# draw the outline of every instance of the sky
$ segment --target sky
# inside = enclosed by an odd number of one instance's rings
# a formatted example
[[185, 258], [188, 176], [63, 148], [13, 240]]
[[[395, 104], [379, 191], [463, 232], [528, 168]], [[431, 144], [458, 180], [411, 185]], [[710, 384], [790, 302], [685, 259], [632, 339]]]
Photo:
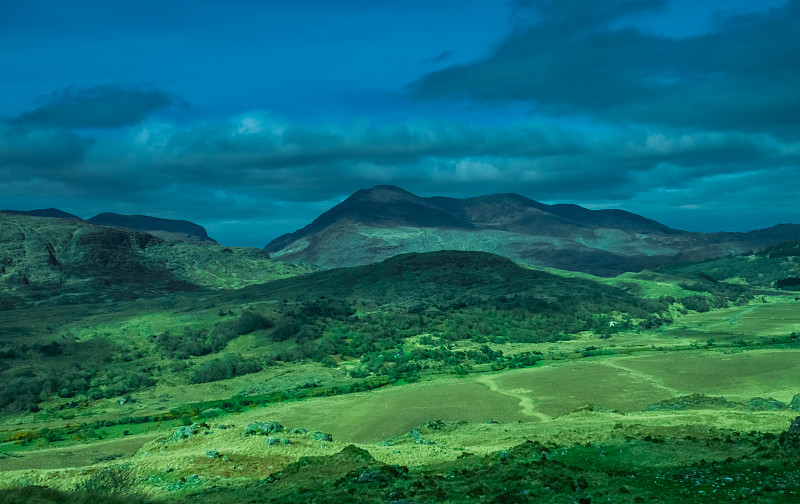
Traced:
[[0, 23], [0, 208], [27, 210], [53, 207], [87, 218], [105, 211], [189, 220], [205, 226], [210, 235], [226, 245], [262, 247], [277, 236], [298, 229], [357, 190], [381, 184], [394, 184], [421, 196], [471, 197], [509, 191], [546, 203], [575, 203], [592, 209], [621, 208], [687, 231], [747, 231], [800, 219], [800, 0], [381, 0], [304, 0], [284, 1], [139, 0], [135, 2], [28, 0], [4, 3]]

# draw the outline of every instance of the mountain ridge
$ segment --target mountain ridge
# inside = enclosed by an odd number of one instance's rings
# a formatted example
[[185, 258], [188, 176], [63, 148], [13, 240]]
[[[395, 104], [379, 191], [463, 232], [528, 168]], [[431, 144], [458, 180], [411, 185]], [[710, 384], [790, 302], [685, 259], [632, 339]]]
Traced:
[[274, 258], [284, 260], [301, 260], [326, 268], [354, 266], [377, 262], [400, 253], [425, 252], [447, 249], [492, 252], [527, 264], [580, 271], [607, 276], [654, 267], [674, 261], [690, 261], [746, 252], [800, 237], [800, 225], [788, 224], [742, 233], [697, 233], [674, 229], [642, 216], [618, 209], [592, 210], [569, 204], [547, 205], [513, 193], [496, 194], [460, 199], [439, 196], [424, 198], [394, 186], [381, 185], [368, 189], [360, 189], [301, 229], [278, 237], [263, 248]]
[[[321, 215], [310, 224], [293, 233], [287, 233], [277, 238], [264, 248], [268, 252], [279, 250], [278, 246], [320, 229], [342, 218], [352, 218], [361, 224], [388, 224], [417, 225], [421, 227], [438, 227], [477, 230], [483, 228], [506, 230], [527, 234], [531, 231], [525, 228], [537, 224], [540, 216], [536, 211], [554, 215], [560, 222], [575, 221], [579, 217], [596, 225], [605, 221], [629, 222], [629, 227], [634, 227], [643, 231], [655, 229], [667, 233], [684, 233], [644, 217], [622, 210], [591, 210], [575, 205], [561, 204], [547, 205], [514, 193], [500, 193], [463, 199], [438, 196], [423, 198], [397, 187], [388, 185], [379, 185], [369, 189], [360, 189], [342, 202]], [[519, 219], [504, 225], [488, 221], [485, 216], [491, 212], [499, 218], [512, 206], [518, 211], [527, 211], [527, 220]], [[386, 203], [394, 203], [390, 208]]]
[[156, 237], [170, 241], [186, 241], [200, 244], [217, 243], [214, 239], [209, 237], [204, 227], [187, 220], [168, 219], [137, 214], [133, 215], [119, 214], [111, 212], [104, 212], [88, 219], [84, 219], [73, 214], [54, 208], [26, 210], [0, 210], [0, 214], [19, 215], [48, 218], [57, 218], [84, 222], [94, 225], [149, 233]]
[[216, 243], [216, 241], [209, 237], [206, 230], [202, 226], [186, 220], [167, 219], [143, 215], [128, 215], [109, 212], [104, 212], [87, 220], [90, 224], [102, 226], [126, 229], [149, 233], [160, 238], [170, 240], [180, 240], [198, 242], [211, 242]]
[[0, 210], [0, 213], [15, 215], [24, 215], [38, 217], [43, 217], [58, 218], [83, 221], [84, 219], [73, 214], [54, 208], [46, 208], [48, 209], [22, 210], [14, 210], [10, 209]]

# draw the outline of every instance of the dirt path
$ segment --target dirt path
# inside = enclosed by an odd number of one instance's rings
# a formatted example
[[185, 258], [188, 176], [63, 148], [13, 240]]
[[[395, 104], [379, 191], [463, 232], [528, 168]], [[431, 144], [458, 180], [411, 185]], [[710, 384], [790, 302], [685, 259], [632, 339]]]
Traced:
[[475, 379], [475, 381], [487, 387], [492, 392], [512, 397], [519, 400], [520, 412], [525, 415], [536, 418], [542, 421], [552, 421], [552, 418], [545, 414], [538, 411], [535, 406], [535, 402], [530, 395], [531, 391], [526, 389], [521, 388], [508, 390], [498, 386], [494, 380], [494, 376], [483, 375]]
[[[730, 326], [736, 325], [739, 321], [739, 320], [743, 315], [748, 314], [756, 309], [757, 305], [751, 305], [740, 311], [736, 313], [727, 319], [726, 320], [727, 324]], [[722, 321], [721, 323], [714, 325], [716, 326], [723, 325]]]
[[681, 396], [686, 394], [686, 392], [665, 385], [655, 377], [639, 370], [629, 368], [617, 363], [624, 358], [612, 359], [602, 363], [603, 365], [614, 368], [636, 377], [646, 382], [655, 388], [668, 392], [675, 397]]

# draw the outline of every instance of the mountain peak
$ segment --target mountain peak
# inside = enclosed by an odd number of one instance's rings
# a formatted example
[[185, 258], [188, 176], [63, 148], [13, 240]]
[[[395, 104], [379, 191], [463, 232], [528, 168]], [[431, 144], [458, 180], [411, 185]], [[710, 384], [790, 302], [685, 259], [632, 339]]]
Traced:
[[608, 275], [654, 267], [676, 259], [693, 260], [715, 257], [724, 252], [749, 250], [800, 236], [800, 226], [774, 232], [751, 233], [746, 236], [724, 234], [711, 236], [672, 229], [653, 220], [622, 210], [592, 210], [573, 204], [544, 204], [514, 193], [493, 194], [465, 199], [445, 197], [419, 197], [403, 189], [389, 185], [379, 185], [368, 189], [361, 189], [298, 231], [278, 237], [264, 248], [274, 258], [285, 260], [302, 260], [326, 268], [370, 264], [405, 252], [430, 252], [440, 250], [480, 251], [494, 253], [529, 264]]
[[410, 192], [395, 186], [389, 185], [377, 185], [367, 189], [360, 189], [348, 198], [348, 200], [364, 201], [385, 202], [404, 200], [404, 201], [419, 200], [420, 198]]

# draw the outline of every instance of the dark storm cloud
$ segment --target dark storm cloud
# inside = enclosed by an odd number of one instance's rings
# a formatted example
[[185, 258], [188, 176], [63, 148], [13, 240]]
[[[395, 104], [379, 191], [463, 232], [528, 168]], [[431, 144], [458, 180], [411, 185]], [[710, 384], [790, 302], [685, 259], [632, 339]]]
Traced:
[[800, 76], [800, 1], [792, 0], [781, 8], [719, 19], [714, 29], [707, 34], [680, 38], [654, 34], [633, 27], [628, 21], [638, 15], [662, 8], [667, 2], [659, 0], [612, 0], [601, 2], [586, 0], [526, 0], [515, 3], [518, 8], [527, 10], [523, 22], [485, 58], [433, 72], [407, 86], [410, 96], [422, 99], [469, 100], [483, 102], [527, 102], [536, 110], [547, 114], [588, 116], [604, 122], [652, 124], [734, 131], [767, 131], [796, 138], [800, 133], [800, 94], [796, 91]]
[[[36, 196], [43, 206], [57, 206], [87, 218], [102, 211], [151, 214], [162, 217], [212, 222], [222, 237], [227, 219], [244, 229], [249, 221], [274, 222], [279, 231], [265, 232], [260, 241], [300, 227], [357, 189], [390, 183], [423, 195], [471, 196], [496, 192], [515, 192], [547, 202], [595, 203], [600, 206], [619, 206], [657, 217], [655, 207], [647, 212], [646, 204], [689, 208], [702, 198], [719, 200], [722, 193], [735, 194], [735, 199], [723, 198], [733, 207], [755, 205], [766, 194], [784, 195], [789, 186], [784, 178], [795, 172], [800, 156], [800, 145], [771, 135], [736, 132], [689, 132], [663, 127], [610, 127], [587, 131], [534, 121], [499, 127], [447, 122], [410, 121], [382, 126], [357, 121], [349, 125], [303, 125], [275, 117], [265, 112], [255, 112], [188, 125], [150, 120], [109, 135], [97, 135], [89, 140], [63, 129], [5, 126], [0, 129], [0, 186], [8, 205]], [[765, 169], [781, 176], [753, 176]]]
[[101, 85], [92, 87], [84, 87], [70, 86], [41, 97], [37, 100], [38, 104], [34, 109], [23, 113], [14, 119], [13, 123], [23, 126], [61, 128], [81, 128], [100, 129], [115, 128], [135, 124], [141, 121], [153, 112], [175, 103], [175, 98], [168, 93], [145, 85], [126, 86], [112, 85]]
[[410, 165], [429, 158], [458, 158], [468, 156], [517, 156], [530, 157], [560, 155], [579, 152], [585, 149], [583, 139], [573, 132], [554, 127], [539, 125], [512, 127], [475, 127], [463, 124], [442, 122], [412, 122], [390, 125], [373, 126], [366, 123], [328, 127], [295, 125], [256, 113], [239, 117], [223, 123], [208, 123], [185, 129], [167, 130], [157, 133], [159, 150], [164, 159], [179, 165], [206, 165], [213, 167], [249, 168], [260, 171], [281, 170], [298, 167], [370, 164], [387, 167]]
[[423, 59], [418, 63], [422, 64], [436, 64], [441, 63], [449, 58], [453, 55], [453, 51], [445, 51], [433, 57]]
[[[29, 177], [46, 172], [46, 176], [80, 187], [87, 198], [115, 194], [138, 198], [167, 186], [192, 187], [192, 194], [216, 194], [221, 200], [230, 199], [231, 208], [258, 201], [258, 194], [290, 201], [315, 201], [328, 199], [381, 182], [436, 192], [452, 192], [454, 187], [463, 192], [518, 191], [555, 197], [596, 197], [602, 195], [633, 195], [652, 185], [681, 187], [703, 178], [791, 164], [796, 147], [771, 136], [729, 132], [682, 132], [666, 129], [626, 128], [608, 129], [590, 134], [541, 122], [502, 127], [475, 126], [443, 122], [412, 122], [387, 125], [353, 124], [347, 127], [297, 125], [257, 111], [227, 119], [188, 126], [150, 122], [129, 129], [126, 135], [98, 138], [81, 164], [72, 166], [53, 160], [60, 170], [48, 165], [47, 170], [32, 163], [24, 176]], [[40, 137], [43, 148], [50, 137]], [[237, 200], [232, 194], [248, 195]], [[34, 143], [25, 152], [36, 151]]]
[[0, 123], [0, 173], [6, 178], [27, 178], [42, 171], [47, 172], [74, 165], [83, 160], [87, 150], [93, 142], [69, 131], [61, 130], [42, 130]]

